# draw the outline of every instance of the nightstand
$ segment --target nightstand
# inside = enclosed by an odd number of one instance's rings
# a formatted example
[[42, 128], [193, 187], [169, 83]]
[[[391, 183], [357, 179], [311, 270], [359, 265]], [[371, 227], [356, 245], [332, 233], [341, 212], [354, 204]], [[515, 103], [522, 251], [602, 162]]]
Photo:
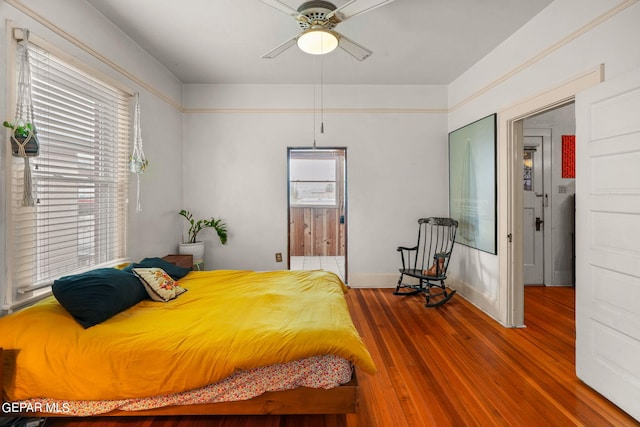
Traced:
[[194, 266], [193, 261], [193, 256], [190, 254], [171, 254], [163, 257], [162, 259], [172, 264], [182, 267], [186, 268], [193, 269]]

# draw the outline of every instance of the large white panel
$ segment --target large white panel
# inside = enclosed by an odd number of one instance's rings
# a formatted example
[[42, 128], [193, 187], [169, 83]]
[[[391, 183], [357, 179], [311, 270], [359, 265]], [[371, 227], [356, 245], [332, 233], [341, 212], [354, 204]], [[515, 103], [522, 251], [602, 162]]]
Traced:
[[613, 136], [615, 137], [601, 139], [597, 141], [591, 141], [590, 146], [590, 157], [596, 157], [614, 154], [621, 154], [634, 152], [639, 150], [640, 144], [640, 131], [627, 134]]
[[597, 391], [635, 418], [640, 421], [640, 406], [638, 406], [637, 391], [640, 380], [640, 366], [637, 362], [637, 356], [640, 352], [640, 342], [601, 323], [591, 318], [582, 318], [578, 315], [577, 322], [581, 322], [586, 327], [577, 344], [582, 345], [583, 349], [588, 348], [589, 352], [576, 352], [576, 373], [578, 377], [590, 385], [597, 384]]
[[523, 223], [525, 226], [523, 230], [524, 235], [523, 256], [523, 265], [532, 265], [536, 263], [535, 254], [536, 254], [535, 247], [535, 242], [534, 234], [535, 232], [531, 224], [535, 223], [535, 212], [533, 208], [525, 208], [523, 214]]
[[613, 136], [640, 131], [640, 116], [637, 111], [640, 111], [640, 88], [622, 95], [593, 104], [591, 110], [591, 134], [592, 140], [596, 140]]
[[629, 153], [622, 153], [592, 158], [591, 161], [591, 193], [610, 193], [640, 193], [640, 160], [640, 151]]
[[595, 283], [602, 285], [594, 287], [593, 297], [596, 301], [607, 304], [614, 307], [617, 307], [631, 314], [636, 307], [640, 305], [640, 278], [602, 268], [592, 267], [592, 276]]
[[635, 255], [640, 256], [640, 239], [638, 239], [636, 230], [640, 230], [640, 215], [605, 212], [592, 212], [591, 217], [591, 248], [596, 249], [622, 251]]
[[640, 343], [639, 341], [597, 322], [593, 322], [594, 333], [591, 336], [591, 344], [594, 355], [603, 368], [610, 370], [620, 378], [631, 384], [640, 382], [640, 365], [637, 361], [640, 354]]

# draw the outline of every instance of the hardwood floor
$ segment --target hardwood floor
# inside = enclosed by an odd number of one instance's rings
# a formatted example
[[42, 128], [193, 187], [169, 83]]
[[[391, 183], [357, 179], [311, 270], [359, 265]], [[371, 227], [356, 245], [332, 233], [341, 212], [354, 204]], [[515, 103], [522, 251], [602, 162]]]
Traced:
[[574, 366], [575, 327], [574, 322], [574, 290], [570, 288], [527, 287], [525, 291], [525, 329], [505, 329], [459, 296], [440, 308], [428, 309], [423, 306], [423, 299], [417, 296], [395, 297], [390, 289], [353, 289], [346, 295], [354, 320], [376, 362], [379, 371], [374, 377], [360, 372], [361, 406], [358, 414], [317, 416], [253, 416], [137, 418], [49, 419], [46, 426], [179, 426], [184, 427], [207, 426], [241, 427], [262, 426], [285, 427], [309, 426], [313, 427], [440, 426], [634, 426], [638, 423], [576, 378]]

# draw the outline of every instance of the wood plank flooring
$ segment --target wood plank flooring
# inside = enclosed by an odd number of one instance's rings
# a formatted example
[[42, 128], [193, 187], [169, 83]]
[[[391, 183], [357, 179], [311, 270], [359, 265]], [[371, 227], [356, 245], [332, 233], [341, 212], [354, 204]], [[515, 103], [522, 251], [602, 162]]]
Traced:
[[505, 329], [459, 296], [455, 296], [447, 305], [433, 309], [423, 307], [423, 299], [417, 296], [395, 297], [390, 289], [353, 289], [346, 295], [354, 320], [378, 367], [378, 373], [373, 376], [360, 372], [361, 406], [358, 414], [317, 416], [252, 416], [61, 419], [48, 419], [47, 426], [85, 427], [150, 426], [296, 427], [465, 426], [639, 426], [637, 422], [576, 378], [574, 364], [575, 357], [574, 292], [572, 288], [526, 287], [525, 292], [525, 329]]

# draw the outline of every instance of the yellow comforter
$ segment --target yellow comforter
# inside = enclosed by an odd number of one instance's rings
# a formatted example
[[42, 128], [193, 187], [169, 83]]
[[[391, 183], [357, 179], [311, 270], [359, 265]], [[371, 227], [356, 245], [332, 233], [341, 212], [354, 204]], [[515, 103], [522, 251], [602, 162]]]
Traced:
[[349, 360], [366, 372], [375, 373], [375, 366], [351, 320], [344, 296], [346, 288], [334, 274], [317, 271], [295, 272], [208, 271], [190, 273], [178, 282], [189, 291], [167, 303], [146, 300], [98, 325], [84, 330], [52, 296], [31, 307], [0, 319], [0, 348], [17, 350], [15, 365], [4, 379], [4, 389], [10, 401], [44, 397], [69, 400], [104, 400], [163, 395], [196, 388], [218, 381], [238, 370], [280, 363], [316, 355], [335, 354]]

